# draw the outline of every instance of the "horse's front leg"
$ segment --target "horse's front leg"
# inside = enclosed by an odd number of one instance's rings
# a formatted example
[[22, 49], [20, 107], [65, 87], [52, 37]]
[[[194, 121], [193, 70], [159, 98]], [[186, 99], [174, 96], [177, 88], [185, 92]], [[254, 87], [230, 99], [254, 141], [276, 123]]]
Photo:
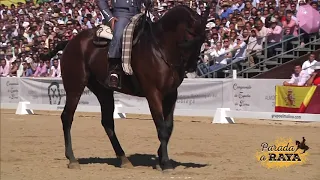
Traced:
[[151, 113], [157, 130], [158, 136], [160, 142], [160, 146], [158, 150], [159, 161], [160, 167], [164, 170], [174, 169], [168, 155], [167, 147], [173, 128], [173, 113], [175, 104], [177, 97], [177, 91], [163, 97], [161, 93], [156, 91], [157, 92], [153, 94], [153, 96], [147, 98], [148, 100]]

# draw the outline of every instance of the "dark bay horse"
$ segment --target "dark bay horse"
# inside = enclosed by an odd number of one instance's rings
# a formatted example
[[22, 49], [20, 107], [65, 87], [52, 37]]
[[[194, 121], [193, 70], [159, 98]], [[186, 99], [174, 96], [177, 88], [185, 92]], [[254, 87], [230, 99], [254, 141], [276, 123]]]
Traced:
[[[167, 147], [173, 128], [173, 114], [177, 97], [177, 89], [183, 81], [186, 69], [195, 69], [201, 46], [205, 38], [205, 27], [208, 15], [208, 8], [203, 17], [199, 15], [187, 6], [177, 6], [170, 10], [158, 21], [144, 26], [143, 32], [140, 36], [138, 41], [133, 47], [131, 64], [134, 72], [134, 76], [124, 76], [122, 82], [122, 89], [116, 91], [135, 96], [146, 97], [149, 105], [150, 111], [156, 127], [160, 144], [158, 154], [160, 167], [164, 170], [173, 168], [167, 152]], [[107, 87], [104, 82], [108, 75], [107, 71], [108, 63], [107, 57], [108, 47], [96, 47], [93, 42], [95, 29], [82, 31], [71, 40], [63, 45], [58, 46], [53, 51], [63, 50], [63, 54], [61, 60], [61, 67], [63, 84], [66, 92], [66, 103], [63, 111], [61, 117], [63, 128], [65, 144], [65, 155], [69, 161], [68, 168], [80, 168], [79, 164], [74, 155], [72, 147], [70, 132], [75, 111], [82, 93], [86, 85], [96, 96], [101, 106], [101, 122], [110, 140], [117, 157], [121, 159], [121, 167], [129, 167], [133, 165], [127, 158], [117, 138], [114, 128], [114, 121], [113, 117], [114, 107], [114, 90]], [[136, 89], [138, 84], [139, 90]]]

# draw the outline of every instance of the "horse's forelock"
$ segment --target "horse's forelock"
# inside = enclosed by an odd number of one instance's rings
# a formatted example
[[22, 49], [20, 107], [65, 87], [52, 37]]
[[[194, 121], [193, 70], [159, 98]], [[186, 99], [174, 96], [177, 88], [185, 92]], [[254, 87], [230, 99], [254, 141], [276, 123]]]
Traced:
[[167, 11], [164, 15], [160, 20], [170, 19], [172, 20], [174, 19], [179, 22], [191, 21], [195, 21], [200, 20], [199, 17], [201, 16], [197, 17], [196, 15], [198, 15], [197, 13], [187, 6], [183, 5], [178, 5]]

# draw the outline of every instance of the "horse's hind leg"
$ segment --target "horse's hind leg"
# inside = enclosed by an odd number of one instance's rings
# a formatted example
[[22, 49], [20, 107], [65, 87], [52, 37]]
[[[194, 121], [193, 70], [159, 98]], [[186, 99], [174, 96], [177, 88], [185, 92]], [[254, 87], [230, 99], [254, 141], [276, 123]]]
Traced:
[[71, 134], [71, 128], [74, 116], [75, 111], [76, 109], [82, 93], [85, 87], [84, 85], [79, 85], [83, 83], [80, 83], [77, 88], [73, 87], [71, 91], [71, 88], [69, 92], [68, 87], [65, 86], [66, 92], [66, 103], [63, 111], [61, 115], [61, 119], [63, 127], [64, 136], [65, 144], [65, 155], [68, 160], [69, 158], [69, 161], [68, 168], [73, 169], [78, 169], [81, 167], [80, 166], [74, 155], [72, 147]]
[[91, 79], [89, 82], [87, 86], [97, 97], [101, 107], [101, 123], [105, 130], [107, 134], [112, 145], [116, 155], [121, 161], [121, 167], [128, 168], [129, 168], [133, 167], [131, 163], [126, 156], [117, 138], [114, 127], [114, 119], [113, 115], [114, 111], [114, 98], [113, 91], [105, 88], [100, 84], [96, 81]]

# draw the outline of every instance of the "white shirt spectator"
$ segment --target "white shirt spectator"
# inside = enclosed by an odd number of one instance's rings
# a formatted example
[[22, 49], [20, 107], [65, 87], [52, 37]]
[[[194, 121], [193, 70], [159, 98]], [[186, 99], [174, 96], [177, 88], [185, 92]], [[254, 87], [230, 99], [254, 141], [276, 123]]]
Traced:
[[17, 71], [17, 77], [21, 77], [23, 73], [23, 66], [21, 62], [20, 65]]
[[308, 60], [304, 62], [302, 66], [302, 69], [306, 71], [309, 75], [313, 73], [314, 71], [314, 69], [310, 68], [312, 66], [316, 63], [318, 62], [315, 60], [314, 60], [311, 62]]
[[222, 48], [219, 50], [214, 49], [210, 54], [213, 58], [214, 57], [216, 62], [222, 64], [227, 64], [227, 63], [226, 59], [224, 62], [225, 57], [224, 57], [226, 52], [224, 48]]
[[263, 39], [261, 38], [254, 37], [250, 36], [249, 38], [248, 45], [247, 49], [251, 51], [259, 51], [263, 49]]
[[293, 84], [295, 84], [299, 86], [304, 86], [309, 78], [310, 78], [310, 76], [306, 71], [302, 70], [297, 77], [296, 74], [292, 74], [292, 76], [290, 80], [289, 79], [288, 83]]
[[267, 42], [265, 40], [268, 33], [268, 30], [264, 25], [261, 30], [257, 32], [259, 33], [257, 34], [259, 37], [263, 37], [263, 42]]
[[[246, 53], [247, 45], [243, 40], [239, 46], [240, 48], [236, 50], [234, 57], [234, 58], [238, 59], [238, 58], [242, 59], [240, 58], [244, 59], [246, 57]], [[234, 44], [234, 47], [238, 46], [236, 45], [238, 44]]]
[[51, 77], [61, 77], [61, 71], [59, 65], [56, 69], [53, 65], [51, 68], [52, 73]]
[[252, 3], [253, 6], [256, 7], [257, 7], [257, 6], [260, 2], [260, 0], [253, 0]]

